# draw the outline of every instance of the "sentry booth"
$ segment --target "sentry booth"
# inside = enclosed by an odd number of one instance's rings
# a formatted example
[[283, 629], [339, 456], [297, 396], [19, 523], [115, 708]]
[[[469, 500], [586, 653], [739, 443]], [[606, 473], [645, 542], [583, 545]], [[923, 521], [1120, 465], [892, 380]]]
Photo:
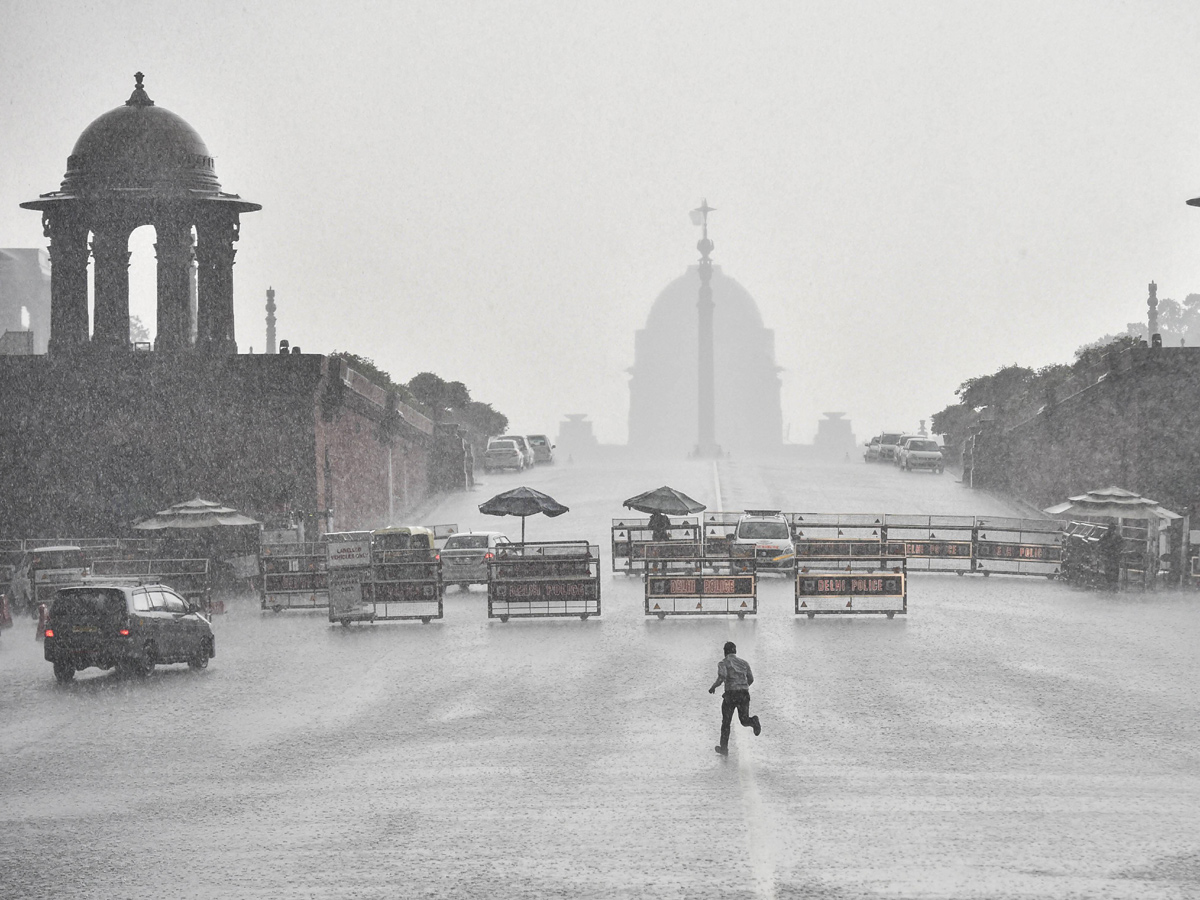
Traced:
[[488, 617], [506, 622], [511, 618], [578, 617], [583, 620], [601, 613], [598, 545], [579, 540], [571, 541], [514, 543], [498, 548], [495, 557], [488, 561]]
[[893, 557], [877, 556], [873, 558], [806, 559], [798, 562], [795, 583], [795, 611], [797, 615], [804, 614], [811, 619], [818, 615], [842, 615], [885, 614], [890, 620], [897, 614], [907, 614], [907, 578], [906, 561], [903, 556]]
[[[673, 557], [671, 544], [648, 544], [646, 569], [644, 574], [645, 596], [645, 615], [664, 619], [668, 616], [690, 615], [735, 615], [740, 619], [757, 613], [757, 579], [753, 546], [739, 547], [730, 544], [722, 547], [722, 552], [683, 558]], [[659, 549], [667, 552], [658, 556]]]

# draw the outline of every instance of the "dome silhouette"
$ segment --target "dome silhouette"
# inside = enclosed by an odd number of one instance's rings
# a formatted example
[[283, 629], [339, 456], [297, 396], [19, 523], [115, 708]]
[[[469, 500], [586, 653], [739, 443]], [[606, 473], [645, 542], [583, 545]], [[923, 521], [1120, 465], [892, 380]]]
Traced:
[[[700, 283], [698, 266], [694, 265], [664, 288], [651, 307], [645, 327], [635, 333], [634, 365], [630, 369], [629, 447], [634, 450], [677, 456], [692, 452], [697, 441], [698, 405], [697, 305]], [[744, 287], [714, 264], [712, 277], [715, 383], [715, 434], [721, 449], [742, 454], [774, 453], [782, 447], [782, 420], [779, 371], [774, 359], [774, 332], [764, 326], [756, 301]]]
[[213, 192], [220, 190], [211, 156], [203, 140], [193, 127], [178, 115], [155, 105], [144, 90], [139, 72], [136, 88], [126, 103], [98, 117], [79, 136], [70, 155], [61, 190], [70, 193], [85, 193], [105, 190], [198, 191]]

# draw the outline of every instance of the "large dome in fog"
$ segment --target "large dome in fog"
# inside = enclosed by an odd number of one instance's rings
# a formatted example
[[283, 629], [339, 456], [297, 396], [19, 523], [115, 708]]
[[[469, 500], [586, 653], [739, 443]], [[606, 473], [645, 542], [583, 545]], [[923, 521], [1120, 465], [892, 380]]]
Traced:
[[[684, 455], [695, 447], [697, 436], [697, 304], [700, 285], [698, 266], [693, 266], [663, 289], [650, 310], [645, 327], [635, 332], [635, 351], [630, 383], [629, 447], [633, 449], [675, 456]], [[774, 361], [774, 331], [765, 328], [755, 300], [742, 285], [714, 265], [711, 283], [714, 307], [715, 414], [716, 438], [722, 449], [742, 454], [774, 452], [783, 444], [779, 370]]]

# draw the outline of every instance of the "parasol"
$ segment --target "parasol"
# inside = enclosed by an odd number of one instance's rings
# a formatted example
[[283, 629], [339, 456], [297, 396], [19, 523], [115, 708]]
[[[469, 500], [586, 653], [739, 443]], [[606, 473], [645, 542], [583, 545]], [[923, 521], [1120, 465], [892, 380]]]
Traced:
[[692, 514], [705, 510], [706, 506], [675, 489], [668, 486], [663, 486], [627, 499], [622, 505], [627, 508], [651, 514], [658, 513], [679, 516]]
[[1073, 516], [1092, 518], [1102, 517], [1122, 519], [1137, 519], [1171, 521], [1182, 518], [1179, 514], [1164, 508], [1156, 501], [1115, 486], [1110, 486], [1070, 498], [1066, 501], [1043, 510], [1047, 514], [1054, 517], [1069, 517]]
[[521, 486], [497, 495], [479, 505], [479, 511], [487, 515], [502, 516], [508, 515], [519, 516], [522, 522], [521, 543], [525, 541], [525, 518], [530, 515], [543, 514], [549, 517], [555, 517], [569, 511], [568, 507], [564, 506], [548, 495], [525, 486]]
[[192, 500], [175, 504], [134, 524], [133, 528], [139, 530], [190, 529], [198, 529], [228, 526], [244, 526], [261, 524], [256, 520], [240, 513], [235, 509], [224, 506], [218, 503], [197, 498]]

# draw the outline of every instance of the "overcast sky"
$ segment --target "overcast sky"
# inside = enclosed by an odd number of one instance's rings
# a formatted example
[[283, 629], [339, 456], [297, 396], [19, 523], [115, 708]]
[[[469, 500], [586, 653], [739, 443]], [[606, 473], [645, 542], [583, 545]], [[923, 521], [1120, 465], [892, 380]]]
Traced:
[[[400, 381], [426, 369], [457, 381], [510, 417], [515, 431], [555, 433], [564, 412], [589, 413], [602, 442], [625, 441], [634, 335], [659, 291], [698, 257], [688, 211], [708, 198], [716, 262], [755, 296], [783, 369], [783, 418], [792, 441], [809, 441], [822, 411], [845, 410], [860, 440], [886, 427], [909, 428], [952, 401], [961, 381], [1014, 362], [1032, 366], [1071, 361], [1076, 347], [1144, 316], [1147, 282], [1176, 300], [1200, 289], [1200, 212], [1183, 203], [1200, 192], [1200, 7], [1197, 3], [589, 3], [340, 2], [336, 3], [0, 2], [0, 246], [43, 246], [39, 216], [16, 205], [58, 187], [76, 137], [93, 119], [127, 99], [139, 69], [150, 97], [197, 128], [214, 157], [221, 186], [265, 207], [243, 218], [235, 275], [237, 337], [241, 351], [265, 349], [265, 289], [277, 289], [278, 334], [311, 353], [347, 350], [371, 358]], [[153, 236], [147, 228], [134, 234], [132, 312], [154, 327]]]

